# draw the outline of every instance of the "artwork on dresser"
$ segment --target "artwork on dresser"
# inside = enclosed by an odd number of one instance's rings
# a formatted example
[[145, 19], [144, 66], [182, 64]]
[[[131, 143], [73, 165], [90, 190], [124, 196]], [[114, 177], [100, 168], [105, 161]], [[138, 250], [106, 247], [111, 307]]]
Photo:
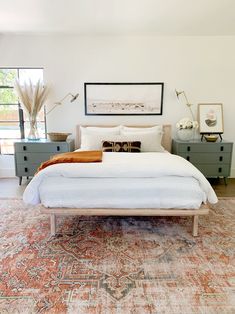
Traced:
[[199, 130], [201, 134], [221, 134], [224, 132], [223, 121], [223, 107], [221, 103], [206, 103], [202, 104], [198, 104], [199, 124]]
[[162, 115], [164, 83], [84, 83], [85, 109], [85, 114], [88, 115]]

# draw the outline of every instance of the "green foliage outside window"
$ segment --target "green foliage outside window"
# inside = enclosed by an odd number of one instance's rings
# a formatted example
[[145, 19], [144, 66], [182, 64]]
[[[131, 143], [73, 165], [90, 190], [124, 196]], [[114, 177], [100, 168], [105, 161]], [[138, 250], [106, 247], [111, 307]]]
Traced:
[[8, 86], [12, 87], [14, 86], [14, 82], [17, 77], [17, 70], [15, 69], [0, 69], [0, 86]]
[[15, 69], [0, 69], [0, 120], [4, 120], [5, 117], [12, 112], [12, 106], [9, 106], [9, 104], [18, 104], [18, 98], [13, 88], [15, 79], [17, 78], [17, 70]]

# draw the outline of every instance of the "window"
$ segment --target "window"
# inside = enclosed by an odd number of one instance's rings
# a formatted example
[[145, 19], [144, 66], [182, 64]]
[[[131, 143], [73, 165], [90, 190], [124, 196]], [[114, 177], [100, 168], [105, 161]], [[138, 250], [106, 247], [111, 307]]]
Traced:
[[[23, 112], [21, 107], [17, 96], [14, 89], [14, 83], [17, 78], [22, 83], [26, 82], [30, 79], [35, 84], [39, 79], [43, 81], [43, 68], [0, 68], [0, 154], [14, 154], [14, 141], [21, 138], [25, 138], [25, 134], [27, 135], [29, 131], [29, 120], [27, 114]], [[45, 114], [43, 109], [38, 116], [38, 130], [41, 138], [45, 138]]]

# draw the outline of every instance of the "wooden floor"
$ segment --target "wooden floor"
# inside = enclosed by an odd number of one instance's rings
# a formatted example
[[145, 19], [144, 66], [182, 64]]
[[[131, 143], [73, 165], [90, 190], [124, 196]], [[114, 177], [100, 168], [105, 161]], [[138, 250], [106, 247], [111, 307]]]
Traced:
[[22, 198], [22, 196], [27, 184], [27, 181], [24, 179], [21, 186], [19, 186], [19, 179], [17, 178], [0, 178], [0, 198]]
[[[20, 187], [18, 178], [0, 178], [0, 198], [21, 198], [23, 194], [25, 188], [27, 184], [27, 180], [24, 178]], [[227, 180], [227, 185], [224, 184], [224, 180], [222, 179], [209, 179], [209, 180], [213, 187], [218, 197], [235, 197], [235, 178], [232, 178]]]
[[233, 178], [227, 179], [227, 185], [224, 184], [224, 180], [219, 178], [214, 178], [216, 179], [209, 179], [210, 182], [216, 193], [218, 197], [235, 197], [235, 178]]

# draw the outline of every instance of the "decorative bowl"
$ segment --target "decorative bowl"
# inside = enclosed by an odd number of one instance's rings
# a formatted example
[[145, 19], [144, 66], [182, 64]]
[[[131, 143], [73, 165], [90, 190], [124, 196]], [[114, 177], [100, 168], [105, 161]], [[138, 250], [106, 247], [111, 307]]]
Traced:
[[218, 140], [218, 135], [206, 135], [204, 136], [207, 142], [216, 142], [217, 138]]
[[53, 141], [66, 141], [68, 136], [72, 134], [70, 133], [61, 133], [51, 132], [46, 134], [48, 135], [50, 140]]

